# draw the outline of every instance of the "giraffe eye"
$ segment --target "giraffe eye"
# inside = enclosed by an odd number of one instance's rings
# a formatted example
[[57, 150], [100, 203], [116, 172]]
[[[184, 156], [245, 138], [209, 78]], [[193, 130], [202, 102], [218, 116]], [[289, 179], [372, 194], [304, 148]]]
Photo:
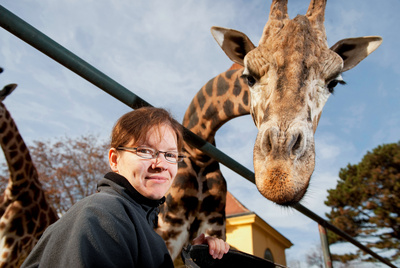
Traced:
[[337, 76], [334, 80], [333, 78], [329, 83], [328, 81], [327, 87], [329, 92], [332, 93], [334, 92], [334, 88], [339, 84], [343, 84], [342, 85], [346, 84], [346, 83], [343, 79], [341, 75]]
[[242, 78], [245, 80], [249, 87], [253, 87], [256, 82], [256, 80], [253, 76], [249, 75], [242, 75]]
[[336, 80], [332, 80], [334, 81], [329, 82], [327, 87], [330, 93], [333, 93], [334, 89], [338, 83], [338, 81]]

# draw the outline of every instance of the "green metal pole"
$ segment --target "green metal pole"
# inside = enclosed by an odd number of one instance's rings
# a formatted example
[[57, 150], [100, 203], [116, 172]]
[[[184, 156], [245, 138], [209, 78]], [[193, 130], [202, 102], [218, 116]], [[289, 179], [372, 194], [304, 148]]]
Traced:
[[295, 204], [297, 205], [292, 206], [297, 210], [315, 221], [326, 228], [337, 234], [346, 240], [354, 245], [387, 265], [391, 267], [396, 268], [396, 266], [392, 264], [386, 259], [382, 257], [373, 251], [356, 240], [352, 237], [335, 226], [331, 224], [316, 214], [300, 204]]

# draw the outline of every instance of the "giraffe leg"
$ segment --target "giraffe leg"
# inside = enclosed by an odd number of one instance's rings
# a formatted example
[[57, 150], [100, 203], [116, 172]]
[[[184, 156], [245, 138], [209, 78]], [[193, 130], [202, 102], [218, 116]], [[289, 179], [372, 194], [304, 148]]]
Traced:
[[203, 185], [203, 198], [201, 203], [199, 212], [196, 216], [200, 221], [198, 228], [198, 234], [204, 233], [208, 235], [217, 237], [226, 240], [226, 235], [225, 226], [226, 218], [225, 214], [226, 196], [227, 190], [226, 181], [221, 172], [218, 165], [216, 169], [212, 172], [207, 173]]
[[[223, 213], [215, 212], [211, 214], [206, 216], [207, 215], [201, 215], [199, 216], [205, 219], [201, 222], [201, 223], [198, 230], [198, 234], [204, 233], [205, 234], [209, 236], [212, 236], [217, 237], [221, 239], [226, 240], [225, 219], [225, 213]], [[217, 221], [214, 219], [218, 219]]]
[[[158, 221], [158, 225], [157, 232], [164, 240], [170, 253], [172, 259], [174, 260], [176, 259], [187, 242], [189, 238], [189, 231], [190, 221], [185, 221], [184, 223], [177, 225], [175, 220], [164, 217], [159, 217]], [[175, 219], [176, 220], [180, 222], [180, 220]]]

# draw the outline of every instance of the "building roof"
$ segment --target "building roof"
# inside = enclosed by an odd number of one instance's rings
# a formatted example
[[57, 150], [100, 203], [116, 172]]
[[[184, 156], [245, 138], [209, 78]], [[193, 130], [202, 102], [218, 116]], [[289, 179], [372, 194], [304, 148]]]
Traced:
[[225, 210], [226, 214], [227, 217], [236, 215], [243, 214], [251, 213], [252, 212], [248, 209], [241, 203], [228, 191], [227, 193], [226, 200], [226, 206]]

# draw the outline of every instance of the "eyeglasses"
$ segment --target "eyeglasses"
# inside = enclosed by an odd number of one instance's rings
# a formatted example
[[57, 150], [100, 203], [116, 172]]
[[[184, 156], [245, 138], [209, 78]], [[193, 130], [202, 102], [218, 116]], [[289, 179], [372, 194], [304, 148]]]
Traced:
[[118, 147], [115, 149], [120, 150], [124, 150], [129, 151], [134, 153], [138, 156], [145, 159], [153, 159], [157, 158], [160, 153], [164, 154], [164, 157], [168, 162], [173, 163], [177, 163], [182, 161], [186, 157], [185, 156], [174, 151], [165, 151], [167, 152], [161, 151], [157, 151], [154, 149], [146, 147], [140, 146], [138, 147]]

